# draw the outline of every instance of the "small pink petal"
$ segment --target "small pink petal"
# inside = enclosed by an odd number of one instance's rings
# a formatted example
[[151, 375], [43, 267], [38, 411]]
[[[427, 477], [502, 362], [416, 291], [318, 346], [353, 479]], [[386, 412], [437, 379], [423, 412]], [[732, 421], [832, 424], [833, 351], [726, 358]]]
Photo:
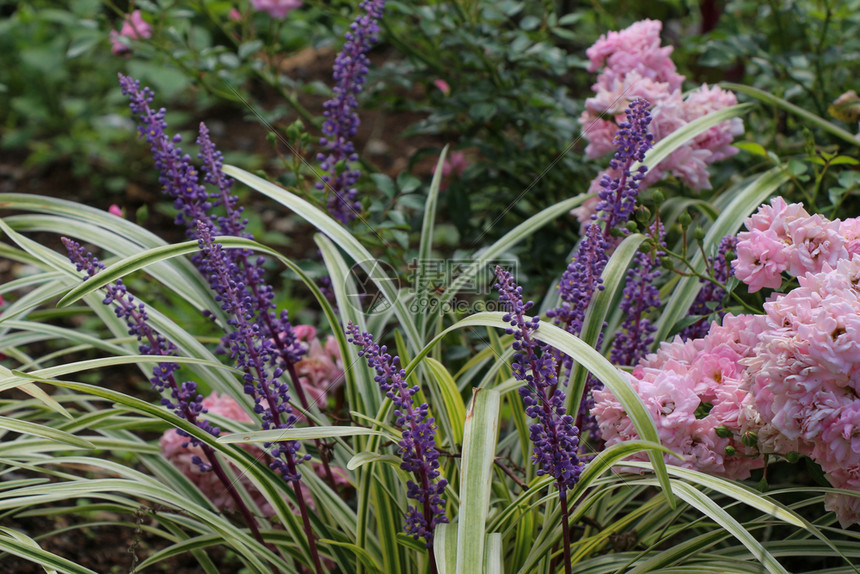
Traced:
[[445, 81], [441, 79], [437, 79], [433, 81], [434, 86], [437, 88], [446, 96], [450, 95], [451, 90], [449, 84]]

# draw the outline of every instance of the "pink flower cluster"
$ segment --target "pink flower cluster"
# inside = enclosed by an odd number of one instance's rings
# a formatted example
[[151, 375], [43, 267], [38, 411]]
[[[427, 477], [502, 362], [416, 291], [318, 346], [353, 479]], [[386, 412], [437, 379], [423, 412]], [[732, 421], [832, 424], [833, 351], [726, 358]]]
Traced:
[[[325, 407], [328, 400], [328, 393], [334, 391], [344, 383], [344, 368], [338, 345], [334, 337], [329, 335], [323, 344], [317, 336], [316, 329], [309, 325], [296, 325], [293, 330], [296, 337], [305, 347], [306, 351], [303, 359], [294, 365], [299, 376], [299, 381], [308, 398], [321, 408]], [[299, 420], [304, 420], [303, 416], [299, 415]]]
[[112, 30], [110, 33], [110, 38], [113, 55], [128, 55], [131, 51], [130, 47], [120, 38], [123, 37], [133, 40], [145, 38], [150, 38], [152, 34], [152, 28], [142, 17], [140, 10], [134, 10], [130, 15], [126, 15], [120, 31]]
[[[746, 220], [747, 231], [740, 234], [734, 273], [754, 291], [764, 287], [779, 288], [783, 270], [798, 278], [799, 286], [786, 293], [775, 293], [764, 305], [765, 315], [726, 315], [722, 325], [712, 325], [705, 338], [664, 343], [659, 351], [642, 360], [628, 377], [653, 417], [663, 444], [684, 457], [682, 461], [667, 455], [667, 462], [734, 479], [745, 479], [766, 455], [804, 454], [820, 465], [832, 486], [860, 493], [860, 240], [860, 220], [833, 221], [807, 213], [800, 204], [788, 204], [778, 197]], [[594, 414], [608, 445], [638, 437], [628, 417], [610, 391], [595, 391]], [[860, 496], [827, 493], [824, 506], [834, 511], [843, 527], [860, 522]]]
[[[213, 471], [202, 472], [199, 465], [193, 463], [193, 459], [197, 457], [204, 458], [201, 447], [189, 445], [187, 437], [180, 436], [174, 428], [162, 434], [160, 445], [163, 456], [196, 485], [201, 492], [218, 508], [225, 512], [232, 512], [236, 510], [235, 502], [225, 489]], [[249, 423], [253, 421], [237, 402], [228, 396], [214, 392], [202, 401], [202, 405], [209, 413], [240, 422]], [[264, 497], [252, 484], [249, 478], [235, 467], [231, 466], [233, 473], [237, 476], [238, 480], [251, 496], [254, 502], [264, 515], [270, 517], [274, 515], [274, 510]], [[241, 445], [245, 450], [257, 458], [262, 460], [265, 455], [259, 447], [251, 445]]]
[[764, 288], [778, 289], [782, 283], [782, 273], [787, 272], [794, 277], [799, 277], [807, 273], [817, 273], [823, 270], [825, 265], [832, 267], [840, 260], [860, 252], [860, 218], [830, 221], [820, 214], [810, 215], [801, 204], [787, 204], [783, 198], [777, 197], [772, 200], [770, 205], [762, 205], [758, 211], [745, 221], [746, 231], [738, 234], [737, 258], [733, 263], [734, 275], [747, 285], [751, 293]]
[[[726, 315], [722, 325], [713, 324], [706, 338], [683, 341], [678, 336], [672, 343], [663, 343], [659, 351], [644, 358], [628, 376], [629, 383], [640, 396], [656, 425], [661, 443], [684, 458], [664, 455], [667, 463], [737, 480], [748, 479], [751, 470], [762, 466], [762, 460], [755, 449], [745, 445], [738, 417], [747, 392], [741, 388], [744, 378], [744, 368], [740, 361], [749, 357], [764, 323], [762, 316]], [[607, 446], [639, 437], [620, 403], [609, 390], [594, 391], [595, 404], [592, 410]], [[636, 460], [647, 460], [647, 454], [641, 453], [632, 458]]]
[[[824, 262], [820, 271], [809, 272], [799, 277], [800, 286], [785, 294], [779, 294], [765, 304], [766, 329], [759, 338], [751, 357], [744, 362], [747, 367], [746, 387], [763, 422], [770, 424], [788, 445], [778, 445], [760, 437], [762, 450], [786, 454], [785, 447], [810, 457], [820, 465], [834, 486], [860, 491], [860, 341], [860, 256], [839, 259], [834, 265]], [[847, 496], [827, 495], [828, 508], [835, 509], [843, 526], [860, 520], [860, 499]]]
[[272, 18], [279, 19], [284, 19], [288, 13], [302, 6], [302, 1], [298, 0], [251, 0], [252, 7], [257, 11], [262, 11], [268, 13]]
[[[593, 88], [595, 96], [586, 100], [586, 109], [580, 117], [584, 137], [589, 141], [585, 155], [593, 159], [614, 151], [613, 140], [628, 102], [641, 97], [651, 103], [651, 128], [655, 143], [692, 121], [713, 112], [738, 103], [735, 94], [716, 87], [702, 86], [684, 98], [680, 88], [685, 77], [678, 74], [670, 56], [674, 48], [661, 46], [660, 34], [662, 22], [654, 20], [643, 20], [619, 32], [611, 32], [601, 37], [586, 53], [590, 61], [589, 71], [602, 70]], [[738, 152], [730, 143], [744, 131], [741, 119], [734, 118], [707, 130], [674, 152], [657, 166], [651, 166], [643, 184], [647, 185], [659, 180], [667, 173], [673, 174], [695, 190], [711, 189], [707, 166]], [[602, 173], [595, 181], [602, 179]]]
[[[193, 462], [194, 457], [203, 457], [202, 449], [198, 446], [193, 446], [188, 443], [188, 438], [180, 436], [174, 428], [163, 434], [160, 440], [160, 446], [163, 456], [196, 485], [199, 490], [219, 509], [224, 512], [234, 512], [236, 508], [234, 500], [225, 490], [223, 485], [214, 472], [202, 472], [199, 465]], [[235, 400], [228, 396], [213, 392], [201, 402], [208, 413], [216, 415], [239, 422], [251, 423], [252, 419]], [[265, 516], [272, 517], [275, 513], [274, 509], [254, 486], [246, 474], [231, 465], [231, 470]], [[337, 486], [348, 486], [349, 482], [343, 470], [332, 466], [333, 475]], [[255, 445], [243, 444], [242, 448], [259, 460], [264, 460], [265, 454], [262, 449]], [[302, 490], [306, 503], [313, 507], [314, 501], [308, 489]], [[322, 466], [314, 463], [313, 467], [316, 473], [322, 475]]]

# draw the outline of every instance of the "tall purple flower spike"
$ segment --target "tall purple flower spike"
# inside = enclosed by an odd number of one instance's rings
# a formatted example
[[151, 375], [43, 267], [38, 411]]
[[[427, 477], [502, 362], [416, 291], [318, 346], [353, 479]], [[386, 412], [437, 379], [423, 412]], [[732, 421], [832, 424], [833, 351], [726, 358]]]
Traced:
[[[150, 105], [154, 99], [152, 91], [131, 78], [120, 75], [121, 91], [130, 98], [130, 107], [139, 120], [139, 133], [149, 142], [165, 193], [174, 199], [174, 205], [180, 211], [175, 222], [185, 226], [187, 235], [198, 241], [201, 252], [191, 257], [197, 268], [207, 279], [218, 303], [227, 316], [226, 333], [222, 339], [222, 346], [243, 372], [244, 392], [254, 399], [256, 413], [261, 416], [263, 429], [289, 429], [297, 421], [290, 405], [289, 386], [281, 377], [286, 369], [294, 382], [303, 407], [308, 408], [307, 399], [302, 392], [295, 366], [305, 352], [295, 336], [286, 311], [275, 314], [274, 291], [265, 281], [264, 258], [252, 259], [254, 253], [241, 249], [225, 249], [212, 238], [216, 233], [252, 238], [245, 230], [246, 223], [236, 197], [230, 190], [233, 181], [221, 172], [223, 160], [209, 137], [209, 130], [201, 123], [198, 141], [204, 174], [203, 182], [213, 185], [216, 191], [208, 193], [188, 155], [179, 148], [180, 136], [169, 137], [166, 133], [165, 110], [153, 111]], [[293, 485], [316, 572], [323, 572], [303, 493], [297, 466], [311, 456], [299, 454], [300, 445], [296, 440], [264, 444], [270, 451], [272, 467]], [[330, 484], [335, 484], [327, 460], [322, 459]], [[212, 209], [221, 207], [226, 215], [213, 216]]]
[[[659, 307], [661, 302], [658, 290], [654, 283], [660, 274], [660, 262], [665, 253], [658, 248], [652, 252], [646, 253], [640, 252], [636, 254], [633, 266], [628, 270], [620, 306], [624, 318], [621, 329], [616, 335], [610, 355], [611, 362], [616, 365], [634, 365], [645, 356], [654, 340], [652, 335], [657, 329], [646, 316], [653, 309]], [[651, 232], [660, 247], [665, 247], [665, 235], [662, 224], [658, 222], [651, 226]]]
[[419, 390], [418, 386], [408, 386], [405, 370], [400, 367], [400, 358], [387, 353], [387, 347], [374, 342], [371, 333], [364, 333], [355, 325], [350, 323], [347, 328], [348, 340], [360, 348], [359, 353], [376, 372], [375, 380], [384, 394], [394, 403], [395, 425], [402, 430], [402, 440], [398, 443], [402, 470], [411, 473], [417, 482], [410, 480], [407, 484], [407, 497], [418, 502], [409, 508], [406, 515], [406, 532], [416, 539], [424, 537], [428, 549], [432, 547], [434, 530], [438, 524], [449, 522], [444, 513], [445, 502], [442, 496], [448, 481], [440, 477], [438, 455], [435, 442], [436, 426], [433, 418], [429, 416], [429, 407], [427, 402], [415, 407], [413, 397]]
[[[199, 223], [213, 234], [234, 236], [253, 239], [252, 235], [245, 230], [247, 222], [242, 215], [243, 208], [239, 205], [237, 196], [230, 191], [234, 181], [222, 173], [223, 157], [211, 141], [207, 127], [201, 123], [197, 142], [200, 147], [199, 157], [202, 161], [203, 181], [212, 185], [216, 190], [208, 193], [190, 159], [178, 146], [182, 139], [178, 135], [171, 137], [166, 133], [165, 109], [154, 111], [150, 106], [154, 98], [153, 92], [132, 78], [120, 75], [120, 84], [124, 94], [129, 97], [131, 110], [138, 117], [140, 133], [150, 144], [156, 166], [161, 172], [160, 180], [167, 195], [174, 199], [175, 206], [180, 212], [175, 222], [185, 226], [187, 235], [193, 239], [199, 239], [198, 228]], [[260, 337], [275, 343], [266, 349], [281, 369], [287, 370], [297, 384], [298, 378], [293, 376], [292, 367], [302, 358], [304, 350], [295, 337], [287, 312], [275, 313], [274, 290], [265, 280], [264, 257], [254, 257], [251, 251], [240, 249], [229, 249], [224, 251], [232, 264], [226, 269], [235, 283], [244, 285], [251, 295], [253, 320], [259, 324]], [[298, 385], [296, 390], [304, 408], [310, 405]], [[201, 253], [191, 257], [198, 269], [204, 264]], [[215, 208], [221, 208], [225, 215], [218, 216], [212, 215]]]
[[522, 288], [516, 285], [511, 274], [497, 266], [495, 272], [498, 282], [494, 287], [500, 292], [499, 300], [506, 305], [508, 311], [503, 319], [511, 324], [506, 333], [514, 335], [513, 375], [516, 379], [527, 383], [518, 390], [526, 409], [526, 414], [535, 421], [530, 428], [533, 450], [532, 461], [538, 468], [537, 475], [550, 475], [555, 479], [560, 492], [564, 493], [575, 485], [582, 471], [583, 464], [578, 455], [579, 441], [579, 431], [574, 425], [574, 418], [565, 412], [565, 393], [557, 384], [557, 365], [554, 353], [534, 336], [540, 321], [537, 316], [527, 320], [524, 314], [534, 306], [531, 301], [523, 302]]
[[595, 291], [602, 289], [601, 276], [615, 242], [611, 233], [613, 228], [620, 228], [628, 221], [635, 207], [640, 183], [647, 171], [647, 166], [640, 166], [635, 173], [631, 172], [632, 164], [642, 161], [647, 151], [652, 147], [653, 135], [647, 132], [651, 119], [646, 99], [637, 98], [625, 112], [628, 121], [621, 123], [615, 139], [617, 151], [610, 163], [611, 169], [621, 171], [617, 178], [604, 177], [598, 194], [600, 199], [594, 220], [587, 228], [574, 257], [563, 274], [559, 286], [561, 305], [547, 314], [559, 324], [564, 325], [569, 332], [578, 335], [581, 329], [586, 309]]
[[[143, 303], [136, 302], [121, 280], [103, 286], [106, 293], [103, 304], [112, 305], [116, 316], [126, 322], [129, 335], [135, 336], [139, 342], [139, 352], [144, 355], [169, 357], [176, 355], [176, 347], [158, 332], [149, 325], [147, 312]], [[200, 418], [208, 411], [202, 406], [203, 396], [197, 393], [197, 386], [195, 382], [189, 381], [179, 384], [176, 380], [175, 373], [178, 369], [178, 363], [165, 362], [154, 365], [150, 380], [152, 387], [161, 397], [161, 403], [177, 415], [215, 437], [220, 434], [219, 428]], [[63, 237], [62, 241], [67, 250], [69, 258], [76, 266], [77, 271], [85, 273], [88, 280], [105, 268], [98, 259], [73, 240]], [[210, 464], [195, 456], [193, 462], [203, 471], [211, 470]], [[188, 442], [195, 446], [203, 444], [181, 429], [176, 429], [180, 435], [189, 438]]]
[[[636, 98], [625, 111], [627, 121], [620, 123], [615, 139], [616, 152], [609, 166], [621, 174], [614, 179], [604, 175], [598, 195], [600, 200], [592, 223], [587, 227], [572, 259], [562, 276], [559, 286], [560, 303], [558, 307], [547, 311], [547, 316], [567, 331], [575, 335], [580, 334], [588, 305], [596, 292], [603, 289], [601, 275], [617, 242], [612, 234], [613, 228], [622, 230], [635, 208], [639, 190], [639, 183], [644, 177], [648, 167], [642, 165], [635, 172], [631, 171], [634, 164], [643, 161], [646, 153], [652, 147], [653, 135], [647, 132], [651, 119], [646, 99]], [[599, 432], [596, 423], [589, 413], [592, 404], [591, 393], [603, 386], [597, 379], [589, 375], [578, 415], [579, 427], [594, 436]], [[563, 368], [560, 372], [566, 374], [570, 372], [573, 360], [557, 352], [557, 359]]]
[[363, 13], [350, 26], [350, 31], [345, 34], [346, 43], [336, 58], [333, 73], [335, 84], [333, 88], [334, 97], [324, 104], [323, 136], [319, 143], [326, 151], [317, 155], [321, 168], [325, 173], [317, 187], [326, 191], [327, 207], [330, 214], [343, 223], [348, 223], [354, 219], [361, 208], [356, 187], [360, 174], [360, 169], [349, 167], [349, 163], [358, 161], [358, 157], [352, 139], [356, 134], [360, 121], [357, 111], [358, 105], [357, 96], [363, 89], [370, 63], [367, 53], [378, 40], [379, 28], [378, 22], [382, 17], [385, 5], [385, 0], [365, 0], [359, 5]]

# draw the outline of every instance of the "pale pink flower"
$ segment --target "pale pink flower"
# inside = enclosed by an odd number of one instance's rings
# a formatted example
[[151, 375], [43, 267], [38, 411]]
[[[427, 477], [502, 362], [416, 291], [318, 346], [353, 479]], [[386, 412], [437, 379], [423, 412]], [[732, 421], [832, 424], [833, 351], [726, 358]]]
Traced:
[[470, 164], [467, 155], [464, 151], [452, 151], [446, 158], [442, 167], [442, 182], [440, 186], [441, 189], [446, 189], [452, 179], [460, 179], [466, 169]]
[[644, 77], [660, 82], [667, 82], [673, 90], [679, 89], [684, 77], [677, 74], [675, 66], [671, 59], [672, 47], [661, 47], [660, 33], [662, 28], [662, 22], [655, 20], [643, 20], [632, 25], [626, 29], [618, 32], [612, 31], [600, 37], [596, 43], [587, 50], [586, 54], [590, 60], [589, 71], [594, 72], [605, 66], [607, 80], [636, 71]]
[[780, 287], [782, 282], [782, 272], [788, 268], [789, 250], [785, 242], [781, 241], [774, 231], [769, 229], [764, 231], [756, 229], [750, 232], [743, 232], [738, 235], [738, 242], [736, 248], [737, 257], [733, 262], [732, 266], [735, 277], [747, 285], [750, 292], [756, 292], [763, 288], [775, 289]]
[[[764, 324], [763, 317], [726, 315], [723, 325], [713, 325], [706, 338], [684, 341], [679, 338], [662, 344], [658, 352], [644, 357], [627, 377], [645, 405], [656, 425], [661, 443], [684, 458], [680, 460], [666, 454], [665, 462], [737, 480], [747, 478], [753, 468], [761, 467], [762, 459], [755, 456], [756, 450], [742, 444], [741, 413], [749, 393], [741, 387], [744, 371], [740, 361], [750, 355]], [[594, 392], [595, 404], [593, 411], [607, 446], [639, 437], [627, 416], [609, 390]], [[631, 457], [635, 460], [647, 460], [647, 454]], [[700, 412], [706, 403], [712, 405], [708, 412]], [[737, 455], [725, 454], [728, 447], [733, 448]], [[727, 430], [730, 436], [722, 436]]]
[[[583, 128], [583, 135], [588, 142], [586, 156], [595, 159], [614, 150], [613, 140], [618, 122], [624, 121], [623, 111], [633, 98], [643, 98], [651, 104], [652, 121], [649, 127], [655, 144], [694, 120], [737, 103], [735, 95], [716, 87], [702, 86], [684, 98], [680, 88], [684, 77], [678, 74], [669, 56], [673, 48], [660, 46], [660, 32], [662, 25], [659, 21], [643, 20], [620, 32], [611, 32], [601, 37], [587, 52], [590, 62], [589, 71], [602, 70], [592, 88], [596, 95], [586, 100], [586, 108], [579, 120]], [[695, 190], [711, 189], [707, 167], [738, 152], [731, 144], [733, 139], [743, 133], [743, 125], [740, 119], [734, 118], [711, 128], [684, 144], [657, 165], [650, 165], [645, 178], [640, 184], [644, 188], [653, 184], [668, 173], [678, 178]], [[607, 116], [615, 118], [612, 123]]]
[[[583, 128], [582, 132], [585, 139], [589, 142], [585, 150], [586, 156], [590, 159], [595, 159], [603, 156], [616, 149], [613, 142], [618, 129], [618, 126], [613, 122], [596, 117], [592, 112], [586, 110], [580, 116], [579, 121]], [[595, 181], [599, 181], [601, 176], [598, 176]]]
[[[333, 336], [328, 336], [324, 344], [319, 340], [315, 327], [308, 325], [297, 325], [292, 328], [295, 336], [304, 346], [306, 351], [304, 357], [295, 366], [303, 390], [310, 395], [309, 399], [322, 408], [326, 405], [328, 398], [327, 393], [338, 388], [344, 382], [344, 367], [337, 342]], [[303, 420], [302, 414], [297, 414], [299, 420]]]
[[118, 217], [122, 217], [124, 216], [123, 211], [123, 209], [119, 206], [115, 204], [111, 204], [108, 209], [109, 213]]
[[808, 218], [810, 214], [798, 203], [788, 205], [783, 198], [778, 196], [772, 199], [770, 203], [761, 205], [756, 213], [745, 220], [744, 225], [749, 231], [758, 230], [762, 231], [773, 230], [782, 241], [788, 242], [790, 234], [790, 225], [797, 220]]
[[816, 273], [822, 271], [825, 264], [834, 266], [838, 260], [848, 257], [848, 252], [840, 235], [840, 225], [838, 221], [829, 221], [819, 213], [805, 218], [796, 220], [789, 224], [789, 231], [791, 246], [789, 253], [788, 270], [789, 274], [796, 277], [809, 272]]
[[132, 50], [119, 37], [125, 37], [129, 39], [136, 40], [146, 38], [150, 38], [152, 34], [152, 27], [143, 18], [140, 10], [134, 10], [130, 15], [126, 15], [119, 33], [113, 29], [110, 33], [110, 38], [112, 46], [112, 51], [114, 55], [122, 55], [127, 54]]
[[433, 80], [433, 85], [442, 92], [444, 96], [449, 96], [451, 92], [451, 89], [448, 83], [444, 80], [440, 79]]
[[[710, 163], [722, 160], [736, 154], [738, 150], [731, 146], [733, 139], [743, 134], [744, 130], [741, 118], [732, 118], [713, 127], [693, 139], [696, 148], [711, 151]], [[727, 91], [715, 86], [709, 88], [707, 84], [704, 84], [687, 96], [684, 101], [684, 116], [686, 121], [690, 122], [712, 113], [737, 104], [737, 99], [734, 93]]]
[[765, 423], [769, 423], [790, 440], [798, 441], [798, 451], [811, 456], [827, 472], [860, 464], [860, 351], [860, 255], [851, 259], [843, 258], [833, 267], [824, 262], [822, 272], [802, 274], [798, 279], [801, 286], [784, 295], [778, 295], [764, 305], [768, 329], [760, 335], [754, 356], [746, 361], [747, 377], [745, 385], [755, 398], [755, 405]]
[[229, 13], [228, 17], [231, 21], [238, 22], [242, 20], [242, 15], [237, 8], [232, 8]]
[[302, 6], [303, 3], [299, 0], [251, 0], [252, 7], [256, 10], [266, 12], [273, 18], [280, 19], [284, 19], [288, 13]]
[[850, 218], [840, 222], [839, 233], [843, 240], [850, 257], [856, 254], [860, 254], [860, 218]]
[[854, 466], [849, 468], [836, 469], [826, 475], [830, 484], [836, 488], [854, 491], [854, 494], [830, 493], [825, 494], [825, 508], [830, 511], [834, 511], [841, 526], [846, 529], [853, 524], [860, 523], [860, 466]]

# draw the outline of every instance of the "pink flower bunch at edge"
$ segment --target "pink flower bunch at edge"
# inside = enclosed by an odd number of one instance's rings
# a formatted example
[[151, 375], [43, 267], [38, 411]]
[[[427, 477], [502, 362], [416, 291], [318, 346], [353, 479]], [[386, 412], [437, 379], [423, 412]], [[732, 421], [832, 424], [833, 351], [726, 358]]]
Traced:
[[[586, 108], [579, 119], [587, 142], [586, 155], [592, 159], [603, 156], [614, 149], [613, 142], [618, 122], [623, 120], [623, 111], [631, 99], [644, 98], [652, 105], [650, 129], [656, 143], [695, 119], [737, 103], [735, 94], [716, 87], [702, 86], [683, 99], [681, 89], [684, 77], [678, 74], [670, 56], [673, 48], [661, 46], [660, 33], [663, 23], [653, 20], [642, 20], [619, 32], [610, 32], [602, 37], [586, 52], [590, 61], [589, 71], [602, 70], [592, 88], [596, 95], [586, 100]], [[737, 149], [731, 146], [733, 139], [745, 132], [741, 120], [735, 117], [711, 128], [676, 150], [656, 166], [650, 166], [642, 186], [651, 185], [669, 172], [694, 189], [711, 189], [707, 166], [737, 153]], [[576, 212], [579, 221], [587, 220], [596, 206], [595, 200]], [[602, 172], [595, 181], [604, 177]]]
[[[834, 266], [824, 262], [821, 271], [806, 273], [798, 278], [800, 286], [785, 294], [778, 294], [765, 304], [766, 330], [761, 334], [751, 357], [745, 361], [747, 375], [744, 383], [762, 420], [780, 433], [783, 441], [795, 445], [790, 449], [810, 457], [821, 466], [829, 480], [836, 487], [860, 490], [860, 380], [860, 255], [838, 259]], [[860, 504], [847, 495], [827, 495], [828, 508], [835, 509], [842, 525], [860, 521]], [[785, 453], [786, 446], [772, 445], [760, 437], [761, 447], [767, 451]]]
[[140, 10], [134, 10], [130, 15], [126, 15], [121, 28], [119, 32], [113, 29], [110, 33], [111, 47], [113, 55], [127, 55], [131, 50], [119, 37], [125, 37], [134, 40], [151, 37], [152, 33], [151, 25], [146, 22], [143, 18]]
[[[761, 465], [764, 455], [799, 453], [818, 463], [833, 487], [860, 492], [860, 248], [860, 220], [830, 221], [819, 215], [809, 215], [800, 204], [788, 204], [778, 197], [748, 218], [738, 251], [739, 259], [747, 256], [743, 249], [756, 250], [759, 268], [772, 265], [797, 277], [799, 286], [786, 293], [775, 293], [764, 305], [765, 315], [726, 315], [722, 325], [713, 325], [705, 338], [663, 343], [659, 351], [641, 360], [627, 377], [655, 421], [661, 442], [684, 458], [666, 457], [666, 462], [733, 479], [747, 479], [750, 470]], [[594, 413], [608, 446], [637, 437], [636, 431], [620, 404], [608, 390], [596, 391]], [[835, 512], [843, 528], [860, 521], [860, 497], [829, 492], [824, 499], [826, 508]], [[764, 285], [766, 280], [752, 274], [754, 284]]]
[[807, 273], [819, 273], [827, 266], [834, 267], [838, 262], [860, 252], [860, 219], [854, 218], [843, 221], [827, 219], [819, 214], [811, 215], [798, 203], [788, 205], [782, 197], [776, 197], [767, 205], [761, 206], [757, 212], [745, 220], [746, 231], [738, 233], [737, 257], [733, 263], [734, 275], [748, 286], [750, 293], [765, 288], [778, 289], [782, 283], [782, 273], [786, 272], [793, 277], [799, 277]]
[[302, 6], [303, 3], [299, 0], [251, 0], [252, 7], [257, 11], [262, 11], [268, 13], [272, 18], [279, 19], [284, 19], [288, 13]]

